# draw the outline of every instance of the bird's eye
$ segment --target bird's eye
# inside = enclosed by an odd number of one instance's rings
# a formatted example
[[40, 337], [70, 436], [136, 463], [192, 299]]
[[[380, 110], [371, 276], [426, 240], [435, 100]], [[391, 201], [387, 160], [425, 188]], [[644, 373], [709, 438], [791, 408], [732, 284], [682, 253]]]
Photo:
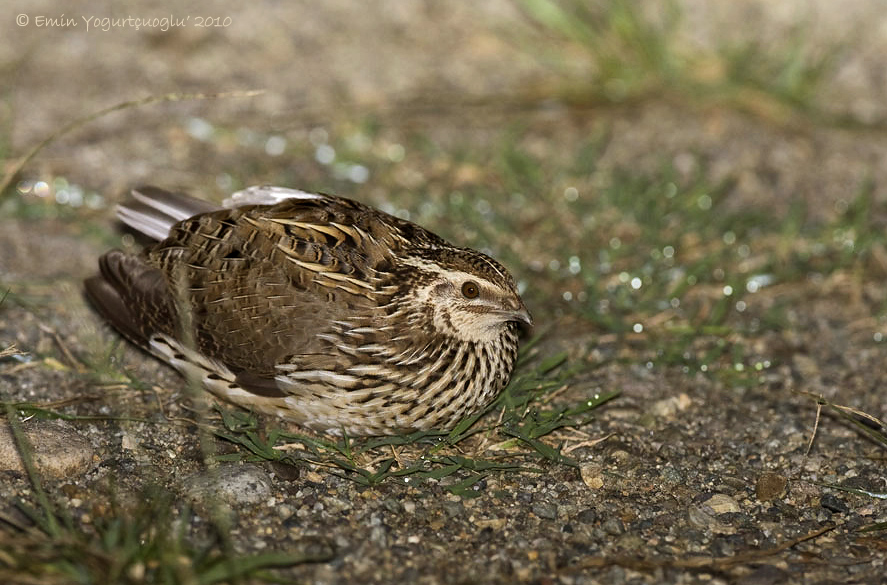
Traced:
[[463, 284], [461, 289], [463, 296], [469, 299], [474, 299], [478, 297], [480, 292], [477, 283], [472, 281], [468, 281]]

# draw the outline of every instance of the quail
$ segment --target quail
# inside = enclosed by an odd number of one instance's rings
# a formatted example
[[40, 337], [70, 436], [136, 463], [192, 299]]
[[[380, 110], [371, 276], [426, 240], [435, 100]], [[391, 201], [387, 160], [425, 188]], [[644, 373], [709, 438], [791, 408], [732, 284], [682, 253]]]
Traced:
[[494, 259], [473, 249], [458, 247], [415, 224], [347, 198], [270, 186], [256, 186], [234, 193], [222, 206], [150, 186], [133, 190], [133, 201], [118, 207], [118, 216], [126, 225], [156, 241], [136, 255], [113, 249], [99, 259], [99, 273], [85, 280], [86, 294], [96, 308], [123, 336], [166, 362], [219, 397], [261, 413], [280, 416], [308, 428], [334, 435], [389, 435], [429, 429], [449, 430], [466, 416], [488, 405], [509, 382], [516, 359], [521, 329], [533, 322], [509, 272]]

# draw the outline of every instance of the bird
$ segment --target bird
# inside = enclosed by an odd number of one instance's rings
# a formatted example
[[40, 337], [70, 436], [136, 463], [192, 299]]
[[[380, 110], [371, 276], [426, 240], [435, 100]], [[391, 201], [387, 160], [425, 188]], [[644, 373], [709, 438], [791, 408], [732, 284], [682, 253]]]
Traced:
[[517, 357], [520, 338], [534, 323], [511, 274], [496, 260], [474, 249], [454, 245], [414, 223], [345, 197], [274, 186], [253, 186], [233, 194], [219, 206], [191, 196], [154, 187], [133, 188], [131, 201], [117, 206], [117, 215], [126, 225], [154, 241], [135, 254], [114, 249], [99, 257], [99, 272], [84, 281], [86, 295], [100, 314], [124, 337], [165, 362], [218, 397], [258, 413], [280, 417], [316, 432], [337, 436], [392, 435], [431, 430], [450, 431], [462, 418], [483, 410], [508, 385]]

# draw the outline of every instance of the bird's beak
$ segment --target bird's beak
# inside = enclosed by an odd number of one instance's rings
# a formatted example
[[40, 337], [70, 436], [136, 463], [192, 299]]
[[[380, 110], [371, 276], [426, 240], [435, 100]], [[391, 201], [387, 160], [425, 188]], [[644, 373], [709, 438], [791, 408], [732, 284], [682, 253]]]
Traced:
[[523, 324], [529, 327], [533, 327], [533, 319], [527, 308], [521, 300], [516, 300], [518, 301], [509, 304], [506, 309], [502, 312], [507, 321], [515, 321]]

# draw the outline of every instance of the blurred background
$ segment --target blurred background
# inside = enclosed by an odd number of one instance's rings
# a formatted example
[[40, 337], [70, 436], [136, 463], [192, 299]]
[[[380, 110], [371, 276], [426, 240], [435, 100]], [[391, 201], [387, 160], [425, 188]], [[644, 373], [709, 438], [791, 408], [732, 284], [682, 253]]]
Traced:
[[[252, 184], [271, 183], [356, 197], [430, 227], [456, 242], [494, 252], [516, 273], [537, 312], [577, 315], [580, 333], [590, 324], [608, 333], [636, 332], [655, 316], [654, 324], [722, 325], [741, 295], [776, 281], [798, 282], [798, 261], [830, 263], [860, 245], [857, 220], [880, 222], [885, 174], [885, 55], [887, 20], [879, 2], [746, 1], [729, 3], [550, 0], [497, 0], [474, 5], [457, 2], [261, 2], [257, 3], [87, 2], [76, 5], [49, 1], [6, 3], [0, 23], [0, 63], [5, 81], [0, 109], [0, 149], [9, 186], [0, 203], [4, 217], [77, 218], [69, 229], [89, 231], [103, 243], [119, 243], [109, 208], [135, 184], [154, 183], [218, 201], [232, 191]], [[89, 271], [92, 258], [51, 255], [63, 273]], [[67, 124], [123, 103], [123, 109], [66, 129]], [[9, 242], [26, 266], [40, 253]], [[27, 151], [54, 133], [59, 134], [22, 166]], [[130, 102], [161, 96], [177, 99], [138, 105]], [[230, 92], [235, 96], [204, 100], [192, 97]], [[6, 272], [18, 261], [6, 253]]]

